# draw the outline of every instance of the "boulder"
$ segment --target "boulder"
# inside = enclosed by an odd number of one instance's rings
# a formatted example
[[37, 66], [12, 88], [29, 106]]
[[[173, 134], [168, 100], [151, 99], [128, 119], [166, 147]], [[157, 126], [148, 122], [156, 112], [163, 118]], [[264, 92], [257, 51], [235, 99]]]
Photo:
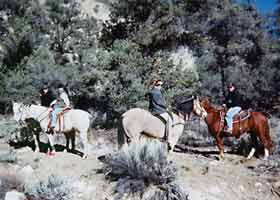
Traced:
[[26, 198], [24, 194], [15, 190], [14, 190], [7, 192], [5, 196], [5, 200], [25, 200]]

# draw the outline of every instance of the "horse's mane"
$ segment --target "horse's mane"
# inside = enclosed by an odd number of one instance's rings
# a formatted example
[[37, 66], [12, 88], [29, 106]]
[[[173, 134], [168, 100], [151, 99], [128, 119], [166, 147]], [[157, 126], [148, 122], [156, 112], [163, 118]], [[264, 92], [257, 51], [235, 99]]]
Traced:
[[224, 110], [224, 108], [219, 105], [212, 104], [209, 100], [210, 99], [204, 98], [200, 101], [204, 103], [205, 101], [206, 103], [207, 108], [206, 106], [205, 109], [210, 112], [219, 112]]
[[191, 96], [182, 95], [178, 95], [176, 96], [175, 96], [172, 103], [172, 107], [173, 111], [177, 113], [177, 114], [179, 113], [188, 114], [192, 112], [193, 108], [193, 98], [194, 100], [193, 96], [189, 97]]

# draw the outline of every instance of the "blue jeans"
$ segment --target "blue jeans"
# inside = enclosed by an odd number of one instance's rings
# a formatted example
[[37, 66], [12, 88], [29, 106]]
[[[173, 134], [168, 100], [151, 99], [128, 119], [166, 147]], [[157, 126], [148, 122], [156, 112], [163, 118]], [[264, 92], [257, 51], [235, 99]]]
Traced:
[[53, 129], [56, 125], [57, 119], [57, 114], [63, 110], [63, 108], [56, 108], [52, 111], [51, 116], [51, 126]]
[[228, 124], [229, 129], [232, 129], [233, 116], [238, 113], [241, 109], [241, 107], [235, 106], [237, 107], [233, 107], [228, 110], [226, 116], [227, 126]]

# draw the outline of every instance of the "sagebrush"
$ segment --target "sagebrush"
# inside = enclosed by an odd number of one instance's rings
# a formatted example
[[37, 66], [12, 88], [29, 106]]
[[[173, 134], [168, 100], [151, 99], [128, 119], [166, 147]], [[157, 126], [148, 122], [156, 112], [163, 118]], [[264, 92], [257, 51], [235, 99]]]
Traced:
[[[118, 199], [122, 199], [124, 195], [130, 194], [131, 195], [139, 195], [145, 197], [144, 199], [150, 200], [154, 199], [173, 199], [184, 200], [188, 199], [188, 195], [176, 183], [177, 170], [170, 160], [168, 162], [167, 155], [167, 150], [166, 145], [156, 141], [150, 142], [142, 141], [131, 143], [128, 147], [124, 147], [121, 151], [111, 155], [107, 158], [103, 160], [104, 164], [104, 172], [107, 178], [118, 181], [115, 188], [117, 194], [115, 198]], [[146, 190], [150, 187], [158, 188], [154, 191], [154, 190], [147, 195]]]

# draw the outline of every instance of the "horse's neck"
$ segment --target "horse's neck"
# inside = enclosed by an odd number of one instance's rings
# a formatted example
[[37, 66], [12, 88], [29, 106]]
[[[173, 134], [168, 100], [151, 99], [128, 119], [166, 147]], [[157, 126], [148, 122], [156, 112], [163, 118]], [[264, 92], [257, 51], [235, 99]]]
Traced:
[[208, 123], [212, 123], [218, 121], [216, 120], [221, 120], [221, 115], [220, 111], [213, 107], [214, 106], [209, 105], [207, 109], [205, 109], [208, 114], [207, 113], [206, 122]]
[[184, 123], [184, 118], [183, 120], [180, 116], [179, 118], [179, 115], [173, 112], [172, 111], [173, 122], [176, 123], [180, 123], [178, 122]]
[[35, 105], [31, 105], [29, 110], [30, 112], [31, 117], [35, 119], [37, 119], [41, 115], [45, 114], [43, 113], [46, 112], [48, 108], [43, 106]]

